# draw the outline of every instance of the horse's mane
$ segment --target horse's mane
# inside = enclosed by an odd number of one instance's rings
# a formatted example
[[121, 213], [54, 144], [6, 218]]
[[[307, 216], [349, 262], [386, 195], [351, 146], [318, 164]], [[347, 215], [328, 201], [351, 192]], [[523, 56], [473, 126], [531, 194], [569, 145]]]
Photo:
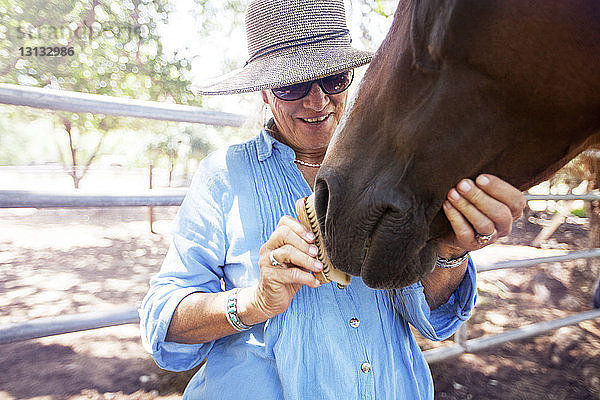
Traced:
[[398, 11], [406, 14], [410, 23], [410, 40], [414, 56], [414, 63], [416, 67], [426, 71], [436, 71], [440, 68], [443, 57], [443, 52], [449, 26], [456, 6], [457, 0], [407, 0], [404, 8], [399, 6]]

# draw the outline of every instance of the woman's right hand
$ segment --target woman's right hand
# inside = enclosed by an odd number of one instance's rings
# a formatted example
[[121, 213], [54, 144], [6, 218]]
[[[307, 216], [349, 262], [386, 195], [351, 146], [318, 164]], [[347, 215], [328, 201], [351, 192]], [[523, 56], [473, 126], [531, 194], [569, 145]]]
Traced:
[[[261, 248], [259, 261], [260, 271], [260, 279], [257, 285], [251, 288], [246, 288], [249, 302], [247, 311], [239, 316], [245, 324], [259, 323], [271, 318], [285, 311], [300, 288], [304, 285], [316, 288], [321, 284], [310, 272], [321, 272], [324, 266], [317, 258], [318, 250], [314, 243], [315, 239], [314, 234], [293, 218], [289, 216], [285, 216], [280, 219], [277, 227], [268, 240]], [[280, 265], [272, 266], [271, 255]]]

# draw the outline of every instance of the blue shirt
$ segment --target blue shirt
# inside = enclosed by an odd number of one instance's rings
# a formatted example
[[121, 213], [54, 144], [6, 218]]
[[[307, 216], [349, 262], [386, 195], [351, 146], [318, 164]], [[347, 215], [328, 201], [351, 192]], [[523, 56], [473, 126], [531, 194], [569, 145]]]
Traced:
[[268, 239], [283, 215], [295, 216], [295, 200], [311, 194], [311, 189], [294, 163], [295, 151], [263, 132], [248, 141], [211, 154], [201, 164], [177, 216], [171, 245], [160, 272], [152, 278], [150, 288], [140, 310], [143, 345], [160, 367], [175, 371], [191, 369], [206, 358], [206, 362], [192, 379], [185, 391], [184, 399], [433, 399], [433, 383], [429, 369], [409, 328], [410, 323], [425, 337], [435, 340], [447, 339], [470, 315], [476, 299], [476, 272], [471, 260], [464, 279], [446, 304], [432, 311], [426, 302], [420, 282], [392, 292], [371, 289], [355, 276], [348, 287], [341, 289], [335, 283], [325, 284], [316, 289], [303, 286], [285, 312], [244, 332], [231, 335], [208, 343], [192, 345], [164, 341], [174, 309], [184, 297], [193, 292], [215, 292], [232, 289], [257, 284], [259, 277], [259, 249]]

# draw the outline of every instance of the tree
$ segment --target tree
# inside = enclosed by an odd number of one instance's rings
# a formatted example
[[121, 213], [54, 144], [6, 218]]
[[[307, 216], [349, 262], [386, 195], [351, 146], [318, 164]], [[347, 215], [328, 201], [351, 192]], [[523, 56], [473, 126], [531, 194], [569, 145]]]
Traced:
[[148, 144], [146, 149], [149, 155], [153, 156], [157, 159], [162, 158], [166, 158], [168, 163], [168, 186], [171, 187], [173, 179], [173, 174], [176, 162], [179, 156], [185, 140], [181, 137], [177, 137], [168, 135], [161, 135], [156, 138], [156, 140]]
[[[0, 12], [3, 30], [0, 40], [0, 74], [3, 82], [138, 99], [173, 102], [181, 104], [200, 105], [200, 98], [191, 94], [189, 77], [190, 61], [176, 54], [165, 54], [157, 26], [168, 21], [167, 0], [128, 0], [124, 1], [98, 0], [82, 0], [71, 2], [53, 0], [42, 2], [31, 0], [20, 1], [0, 0]], [[61, 158], [76, 188], [100, 152], [106, 135], [112, 130], [127, 124], [136, 125], [137, 121], [95, 114], [80, 114], [56, 112], [53, 119], [64, 131], [66, 139]]]
[[352, 32], [362, 43], [365, 48], [372, 50], [376, 50], [387, 33], [392, 21], [392, 18], [398, 2], [389, 0], [348, 0], [346, 1], [351, 17], [349, 22], [351, 29], [355, 27], [359, 28]]
[[199, 160], [206, 156], [213, 148], [211, 144], [200, 135], [196, 134], [191, 126], [187, 126], [180, 132], [175, 133], [167, 132], [158, 136], [151, 142], [147, 145], [146, 149], [152, 160], [154, 165], [159, 165], [162, 159], [167, 162], [168, 176], [168, 185], [170, 188], [173, 184], [175, 167], [178, 160], [184, 159], [183, 172], [184, 181], [187, 181], [189, 174], [189, 162], [192, 160]]
[[[220, 48], [192, 49], [184, 39], [176, 54], [167, 54], [158, 27], [167, 23], [172, 10], [166, 0], [76, 0], [72, 2], [23, 0], [0, 0], [0, 78], [3, 82], [149, 100], [174, 102], [182, 104], [201, 105], [201, 97], [192, 95], [190, 89], [191, 63], [206, 64], [208, 51], [212, 52], [208, 61], [216, 59], [218, 64], [216, 75], [243, 66], [247, 55], [230, 44], [243, 36], [244, 15], [247, 4], [246, 0], [194, 0], [195, 6], [191, 10], [196, 22], [196, 31], [189, 31], [190, 36], [202, 41], [220, 31]], [[64, 134], [64, 140], [60, 140], [60, 157], [76, 188], [94, 161], [102, 154], [107, 135], [125, 126], [136, 127], [151, 127], [161, 135], [180, 134], [166, 128], [164, 123], [99, 115], [56, 112], [51, 117]], [[375, 49], [387, 30], [396, 3], [390, 0], [346, 0], [351, 19], [350, 26], [360, 26], [360, 31], [353, 29], [354, 40], [362, 40], [364, 47]], [[73, 55], [43, 56], [26, 55], [27, 48], [34, 49], [42, 47], [56, 47], [72, 51]]]

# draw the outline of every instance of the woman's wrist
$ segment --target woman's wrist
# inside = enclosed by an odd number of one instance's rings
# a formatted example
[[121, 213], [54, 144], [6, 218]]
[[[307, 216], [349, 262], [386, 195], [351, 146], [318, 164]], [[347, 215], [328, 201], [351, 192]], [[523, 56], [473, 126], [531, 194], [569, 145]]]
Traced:
[[242, 323], [246, 325], [254, 325], [265, 321], [269, 319], [258, 306], [257, 297], [257, 287], [255, 286], [240, 289], [237, 296], [237, 313]]
[[462, 256], [457, 257], [448, 259], [438, 256], [435, 263], [436, 267], [444, 269], [453, 269], [461, 266], [465, 264], [469, 257], [469, 253], [465, 252]]
[[445, 259], [454, 259], [462, 257], [468, 251], [460, 247], [450, 245], [445, 243], [441, 243], [438, 247], [437, 252], [438, 257]]

